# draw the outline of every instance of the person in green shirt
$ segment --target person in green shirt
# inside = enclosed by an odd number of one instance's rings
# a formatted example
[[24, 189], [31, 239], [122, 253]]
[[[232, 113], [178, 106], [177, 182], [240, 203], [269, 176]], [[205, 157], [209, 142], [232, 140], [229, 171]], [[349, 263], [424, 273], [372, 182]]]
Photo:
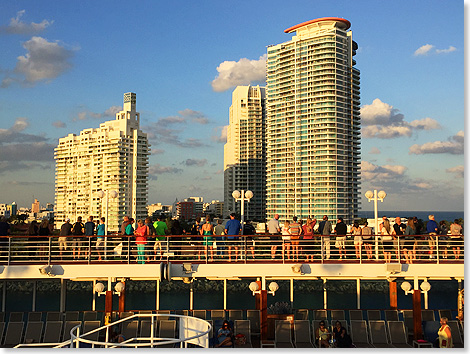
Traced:
[[165, 241], [166, 237], [164, 236], [168, 233], [168, 228], [167, 224], [163, 220], [163, 219], [162, 215], [158, 216], [157, 220], [153, 225], [155, 229], [156, 235], [155, 243], [154, 248], [154, 260], [156, 260], [157, 253], [157, 249], [159, 250], [160, 256], [160, 260], [162, 260], [163, 254], [163, 241]]

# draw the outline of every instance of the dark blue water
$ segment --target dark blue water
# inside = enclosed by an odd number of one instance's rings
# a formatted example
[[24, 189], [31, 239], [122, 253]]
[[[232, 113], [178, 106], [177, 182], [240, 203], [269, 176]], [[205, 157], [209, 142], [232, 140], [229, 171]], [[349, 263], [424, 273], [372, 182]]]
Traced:
[[[423, 221], [427, 221], [430, 214], [432, 214], [435, 216], [435, 220], [438, 222], [442, 220], [446, 220], [452, 222], [456, 219], [460, 218], [464, 219], [464, 211], [383, 211], [379, 209], [378, 214], [379, 218], [383, 216], [392, 217], [412, 217], [416, 216], [418, 219], [422, 219]], [[359, 218], [374, 218], [374, 210], [361, 210], [358, 214]]]

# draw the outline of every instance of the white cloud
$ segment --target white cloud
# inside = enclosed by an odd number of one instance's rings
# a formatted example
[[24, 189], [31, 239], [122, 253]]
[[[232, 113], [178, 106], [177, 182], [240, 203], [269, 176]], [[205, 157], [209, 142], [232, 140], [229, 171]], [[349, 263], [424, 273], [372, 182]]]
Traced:
[[114, 117], [118, 112], [122, 110], [122, 106], [112, 106], [107, 109], [104, 112], [100, 113], [93, 112], [89, 110], [84, 110], [79, 112], [76, 117], [71, 120], [73, 121], [79, 121], [89, 119], [91, 118], [96, 119], [100, 119], [110, 117]]
[[219, 126], [214, 128], [214, 131], [216, 135], [211, 136], [211, 140], [220, 143], [224, 143], [224, 145], [227, 141], [227, 132], [228, 126]]
[[434, 45], [433, 45], [428, 44], [424, 45], [419, 48], [414, 52], [414, 56], [427, 55], [428, 55], [430, 51], [434, 48]]
[[409, 149], [409, 154], [415, 154], [419, 155], [426, 154], [448, 154], [459, 155], [464, 153], [464, 132], [460, 130], [457, 134], [449, 138], [448, 141], [441, 141], [429, 142], [421, 145], [417, 144], [412, 145]]
[[51, 124], [55, 127], [58, 128], [65, 128], [66, 126], [65, 122], [61, 121], [55, 121]]
[[266, 61], [267, 55], [265, 54], [257, 60], [250, 60], [246, 58], [242, 58], [238, 61], [224, 61], [217, 67], [218, 75], [212, 82], [212, 87], [215, 92], [222, 92], [239, 85], [248, 85], [257, 82], [264, 83], [266, 78]]
[[161, 166], [160, 164], [157, 164], [149, 166], [149, 175], [153, 175], [160, 174], [168, 173], [172, 174], [175, 173], [179, 173], [183, 172], [183, 170], [175, 167], [167, 166]]
[[361, 163], [361, 177], [365, 180], [388, 180], [403, 176], [408, 168], [400, 165], [387, 165], [379, 166], [364, 160]]
[[209, 123], [209, 119], [201, 112], [192, 110], [193, 109], [186, 109], [178, 112], [180, 115], [192, 121], [193, 122], [198, 123], [204, 125]]
[[[47, 140], [44, 136], [40, 135], [22, 133], [25, 129], [29, 127], [29, 123], [28, 119], [23, 117], [18, 117], [15, 121], [11, 127], [7, 129], [0, 129], [0, 146], [4, 144], [17, 143], [22, 143], [29, 142], [27, 143], [39, 142], [43, 142]], [[5, 151], [3, 146], [0, 155], [2, 155]]]
[[456, 177], [460, 178], [464, 178], [464, 167], [463, 165], [459, 165], [454, 167], [446, 169], [446, 172], [449, 173], [454, 173]]
[[21, 17], [25, 14], [26, 10], [22, 10], [17, 12], [16, 18], [11, 18], [10, 22], [8, 26], [0, 26], [0, 34], [10, 34], [31, 35], [36, 34], [41, 32], [51, 25], [52, 25], [54, 21], [49, 21], [45, 19], [39, 23], [30, 22], [32, 23], [26, 23], [21, 21]]
[[369, 154], [381, 154], [381, 151], [376, 147], [372, 147], [370, 151], [369, 150]]
[[457, 48], [453, 46], [449, 46], [449, 48], [440, 50], [441, 49], [436, 50], [436, 53], [439, 54], [444, 54], [456, 51], [457, 49]]
[[381, 100], [377, 98], [369, 105], [365, 105], [361, 107], [361, 122], [363, 126], [362, 132], [363, 138], [375, 138], [388, 139], [406, 136], [409, 137], [412, 135], [414, 130], [425, 130], [440, 129], [441, 127], [437, 121], [429, 117], [409, 122], [405, 121], [404, 115], [391, 105], [381, 101]]
[[200, 159], [202, 160], [194, 159], [188, 159], [184, 161], [183, 160], [182, 164], [188, 166], [193, 166], [202, 167], [208, 163], [207, 159]]
[[51, 80], [56, 78], [64, 73], [72, 67], [70, 60], [73, 57], [74, 51], [66, 48], [57, 42], [50, 42], [41, 37], [34, 36], [30, 40], [23, 43], [23, 46], [27, 51], [26, 55], [17, 57], [17, 63], [14, 72], [19, 77], [5, 77], [2, 82], [2, 87], [6, 87], [14, 82], [18, 82], [30, 85], [33, 85], [38, 82], [47, 80]]
[[411, 122], [410, 121], [410, 126], [420, 130], [428, 130], [441, 129], [441, 127], [439, 123], [435, 120], [431, 118], [427, 117], [419, 120], [415, 120]]

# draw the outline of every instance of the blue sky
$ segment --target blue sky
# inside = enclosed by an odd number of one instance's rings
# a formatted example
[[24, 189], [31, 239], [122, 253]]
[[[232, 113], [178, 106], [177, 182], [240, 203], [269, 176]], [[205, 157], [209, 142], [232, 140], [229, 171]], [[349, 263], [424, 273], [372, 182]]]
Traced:
[[[464, 3], [457, 1], [334, 1], [328, 0], [287, 2], [283, 1], [173, 1], [20, 1], [2, 1], [0, 15], [0, 38], [2, 45], [0, 62], [0, 203], [16, 202], [21, 206], [30, 206], [35, 197], [43, 204], [54, 201], [54, 172], [53, 149], [60, 137], [89, 128], [97, 128], [101, 122], [114, 119], [114, 113], [122, 104], [123, 92], [137, 92], [137, 109], [141, 114], [141, 126], [151, 139], [149, 203], [168, 203], [191, 196], [203, 196], [205, 201], [223, 198], [223, 144], [232, 92], [237, 84], [263, 84], [266, 46], [290, 40], [291, 35], [283, 33], [285, 29], [302, 22], [321, 17], [341, 17], [350, 20], [354, 39], [358, 44], [357, 67], [361, 72], [362, 152], [362, 196], [367, 189], [383, 189], [389, 194], [380, 208], [384, 210], [464, 210]], [[371, 210], [373, 205], [363, 198], [363, 210]]]

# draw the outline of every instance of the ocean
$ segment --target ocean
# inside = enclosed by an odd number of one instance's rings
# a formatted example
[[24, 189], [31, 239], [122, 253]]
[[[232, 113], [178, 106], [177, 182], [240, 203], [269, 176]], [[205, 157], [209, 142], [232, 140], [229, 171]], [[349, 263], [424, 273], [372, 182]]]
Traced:
[[[446, 221], [452, 222], [456, 219], [460, 218], [464, 219], [464, 211], [384, 211], [379, 209], [378, 213], [379, 219], [383, 216], [387, 216], [389, 218], [393, 218], [398, 216], [407, 218], [416, 216], [418, 219], [422, 219], [423, 221], [427, 221], [430, 214], [434, 214], [436, 222], [443, 220], [448, 220]], [[374, 210], [361, 210], [358, 214], [358, 218], [374, 218]]]

